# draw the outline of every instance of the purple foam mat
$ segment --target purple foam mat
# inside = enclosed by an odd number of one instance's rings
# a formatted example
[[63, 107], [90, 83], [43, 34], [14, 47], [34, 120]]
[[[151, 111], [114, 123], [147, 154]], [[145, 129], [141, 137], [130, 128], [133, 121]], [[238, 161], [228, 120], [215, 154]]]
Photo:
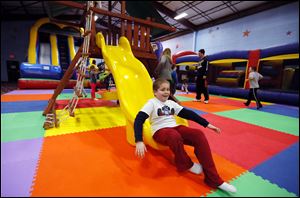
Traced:
[[52, 89], [50, 90], [15, 90], [7, 93], [4, 95], [14, 95], [29, 94], [53, 94], [54, 92], [54, 90]]
[[10, 142], [1, 143], [1, 197], [6, 197], [8, 196], [13, 197], [17, 196], [28, 197], [30, 196], [30, 190], [34, 176], [37, 163], [39, 159], [39, 155], [43, 142], [43, 138], [37, 138], [39, 139], [25, 140]]

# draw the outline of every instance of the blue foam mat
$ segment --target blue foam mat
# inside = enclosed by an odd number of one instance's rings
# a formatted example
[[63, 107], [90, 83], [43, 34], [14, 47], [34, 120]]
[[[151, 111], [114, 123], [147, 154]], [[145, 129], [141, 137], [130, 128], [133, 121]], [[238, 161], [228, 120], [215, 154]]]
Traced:
[[294, 144], [285, 150], [274, 156], [251, 170], [251, 171], [260, 176], [279, 186], [284, 188], [291, 192], [296, 193], [299, 197], [299, 142]]
[[[273, 105], [264, 105], [263, 108], [259, 109], [261, 111], [277, 114], [288, 116], [292, 117], [299, 118], [299, 107], [291, 106], [287, 105], [283, 105], [275, 104]], [[255, 109], [257, 108], [252, 108]]]
[[195, 109], [187, 107], [183, 107], [192, 111], [193, 111], [199, 115], [203, 114], [207, 114], [207, 112], [202, 111]]
[[19, 102], [21, 101], [17, 101], [15, 102], [1, 102], [1, 113], [9, 113], [24, 112], [41, 111], [43, 111], [47, 105], [48, 103], [48, 101], [25, 101]]

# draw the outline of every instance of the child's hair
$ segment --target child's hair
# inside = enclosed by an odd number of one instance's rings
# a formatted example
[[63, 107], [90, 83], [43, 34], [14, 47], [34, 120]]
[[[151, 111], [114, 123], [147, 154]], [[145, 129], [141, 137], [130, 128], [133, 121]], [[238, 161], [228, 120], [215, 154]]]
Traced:
[[205, 50], [203, 49], [201, 49], [197, 52], [201, 52], [199, 53], [205, 54]]
[[172, 64], [171, 52], [171, 49], [170, 48], [166, 48], [163, 52], [162, 55], [166, 56], [166, 58], [167, 56], [169, 60]]
[[159, 78], [155, 80], [153, 84], [153, 91], [157, 91], [162, 84], [165, 83], [169, 83], [169, 81], [165, 79]]
[[90, 65], [89, 69], [92, 70], [92, 69], [96, 69], [96, 66], [94, 65]]

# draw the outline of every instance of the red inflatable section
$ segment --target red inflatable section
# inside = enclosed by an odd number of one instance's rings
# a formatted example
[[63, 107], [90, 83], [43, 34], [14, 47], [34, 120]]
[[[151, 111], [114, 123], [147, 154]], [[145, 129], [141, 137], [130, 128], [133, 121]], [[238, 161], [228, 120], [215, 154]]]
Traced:
[[192, 51], [181, 51], [179, 52], [178, 52], [172, 56], [172, 60], [174, 64], [175, 63], [177, 58], [188, 55], [197, 55], [197, 53]]
[[[246, 70], [245, 78], [246, 80], [247, 79], [249, 75], [249, 71], [250, 67], [253, 67], [258, 69], [258, 65], [260, 57], [260, 50], [258, 49], [259, 50], [255, 50], [249, 51], [249, 55], [248, 62]], [[249, 89], [250, 88], [249, 81], [247, 81], [245, 80], [244, 87], [245, 89]]]
[[[60, 82], [60, 80], [35, 79], [31, 79], [21, 78], [18, 81], [18, 88], [21, 89], [56, 89]], [[68, 89], [73, 89], [76, 84], [76, 80], [69, 80], [68, 84], [64, 87]], [[84, 87], [86, 88], [90, 88], [89, 81], [87, 80], [85, 81], [84, 82]], [[101, 85], [99, 80], [98, 82], [97, 80], [97, 87], [102, 87], [105, 85]]]

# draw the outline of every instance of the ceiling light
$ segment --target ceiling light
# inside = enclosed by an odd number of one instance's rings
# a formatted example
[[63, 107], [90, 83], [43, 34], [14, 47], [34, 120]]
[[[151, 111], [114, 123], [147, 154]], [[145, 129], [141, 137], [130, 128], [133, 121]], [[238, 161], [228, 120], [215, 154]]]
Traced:
[[98, 17], [96, 14], [94, 17], [94, 21], [97, 21]]
[[176, 20], [180, 19], [188, 15], [186, 13], [182, 13], [173, 18]]

